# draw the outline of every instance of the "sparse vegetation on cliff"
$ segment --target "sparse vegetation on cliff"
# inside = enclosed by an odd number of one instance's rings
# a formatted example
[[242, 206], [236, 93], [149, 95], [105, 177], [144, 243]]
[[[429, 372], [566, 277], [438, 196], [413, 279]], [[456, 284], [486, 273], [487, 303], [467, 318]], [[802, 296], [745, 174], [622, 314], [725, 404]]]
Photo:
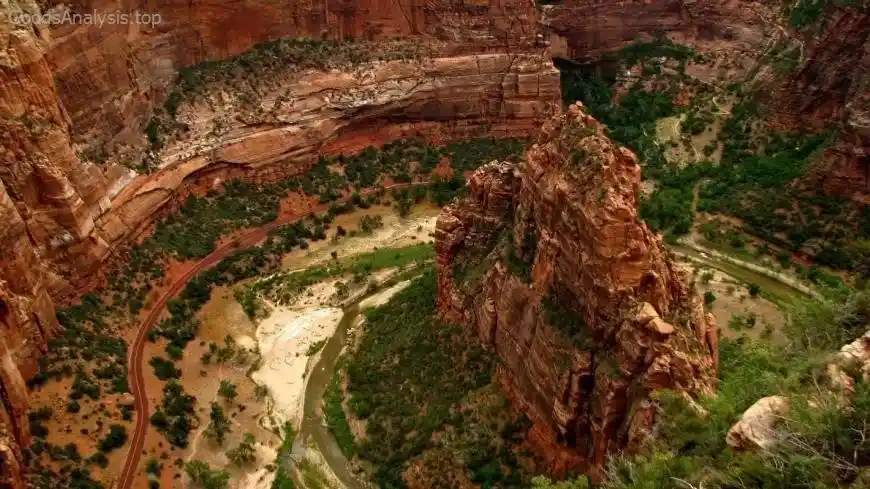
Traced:
[[145, 172], [155, 170], [155, 156], [172, 139], [188, 131], [188, 125], [178, 121], [179, 111], [187, 104], [198, 102], [210, 94], [231, 93], [239, 103], [254, 112], [263, 109], [259, 106], [263, 98], [273, 92], [282, 79], [309, 70], [345, 69], [374, 61], [413, 60], [422, 59], [425, 47], [413, 41], [401, 40], [371, 42], [365, 39], [319, 40], [307, 38], [282, 38], [256, 44], [249, 50], [237, 56], [225, 59], [205, 61], [179, 70], [162, 106], [156, 108], [144, 129], [145, 135], [151, 152], [142, 159], [136, 169]]
[[[870, 319], [867, 292], [862, 292], [843, 302], [807, 302], [792, 312], [792, 320], [786, 331], [788, 341], [774, 344], [746, 337], [722, 340], [719, 346], [720, 356], [719, 380], [716, 396], [701, 400], [701, 410], [689, 405], [682, 396], [664, 392], [656, 396], [664, 414], [656, 436], [648, 450], [636, 456], [618, 456], [611, 462], [605, 489], [636, 489], [675, 486], [723, 488], [809, 488], [830, 487], [864, 489], [868, 481], [866, 476], [870, 463], [870, 444], [866, 442], [870, 429], [870, 385], [859, 376], [849, 403], [836, 385], [827, 384], [825, 369], [833, 352], [865, 332]], [[779, 417], [775, 435], [776, 445], [765, 450], [737, 450], [726, 444], [726, 433], [750, 406], [761, 397], [781, 394], [789, 398], [792, 410], [788, 416]], [[542, 478], [535, 481], [534, 488], [584, 489], [589, 487], [585, 478], [556, 485]]]

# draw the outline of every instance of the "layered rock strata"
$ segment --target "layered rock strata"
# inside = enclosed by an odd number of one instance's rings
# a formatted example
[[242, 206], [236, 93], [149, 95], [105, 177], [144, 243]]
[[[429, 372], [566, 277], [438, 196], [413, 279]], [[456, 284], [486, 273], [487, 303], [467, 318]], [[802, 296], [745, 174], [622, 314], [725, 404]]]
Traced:
[[[173, 1], [135, 5], [111, 0], [68, 4], [14, 0], [0, 5], [0, 219], [0, 327], [0, 396], [3, 400], [0, 475], [19, 485], [20, 445], [28, 444], [25, 379], [35, 373], [39, 355], [56, 326], [53, 299], [73, 297], [97, 283], [103, 268], [191, 191], [211, 188], [230, 178], [272, 179], [304, 172], [320, 154], [355, 151], [404, 137], [429, 137], [438, 141], [481, 136], [526, 136], [559, 107], [559, 79], [544, 46], [537, 41], [533, 3], [501, 0], [486, 3], [401, 1], [386, 3], [369, 0], [313, 4], [251, 0], [213, 3]], [[402, 38], [419, 46], [426, 55], [413, 59], [364, 62], [343, 69], [291, 71], [268, 86], [251, 86], [259, 94], [253, 107], [240, 102], [241, 94], [230, 87], [206, 87], [204, 96], [179, 108], [179, 121], [189, 129], [155, 154], [158, 171], [141, 176], [119, 164], [118, 154], [142, 154], [149, 151], [144, 128], [155, 109], [161, 107], [179, 69], [203, 61], [240, 55], [259, 42], [299, 36], [315, 39], [362, 37], [371, 40]], [[150, 22], [37, 24], [22, 19], [45, 13], [151, 14]], [[108, 152], [98, 158], [87, 153], [94, 147]]]
[[445, 319], [465, 323], [501, 360], [497, 377], [509, 395], [534, 423], [530, 436], [556, 473], [583, 467], [598, 476], [608, 454], [621, 449], [635, 450], [643, 444], [656, 418], [652, 392], [669, 388], [690, 396], [713, 393], [715, 380], [717, 335], [716, 324], [663, 247], [662, 242], [638, 217], [637, 204], [641, 171], [632, 152], [609, 141], [598, 122], [586, 114], [583, 107], [576, 103], [563, 115], [548, 122], [520, 165], [494, 162], [478, 170], [470, 180], [466, 200], [447, 206], [438, 219], [436, 235], [439, 310]]

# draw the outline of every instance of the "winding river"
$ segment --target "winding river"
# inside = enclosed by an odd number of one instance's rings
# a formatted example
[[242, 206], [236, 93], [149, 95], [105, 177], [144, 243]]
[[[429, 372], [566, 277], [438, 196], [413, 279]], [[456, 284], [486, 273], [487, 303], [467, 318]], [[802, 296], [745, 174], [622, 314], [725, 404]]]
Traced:
[[371, 486], [362, 480], [353, 472], [350, 463], [326, 426], [320, 407], [323, 397], [335, 371], [337, 363], [348, 336], [348, 330], [359, 315], [358, 302], [346, 307], [334, 334], [322, 349], [318, 361], [314, 366], [306, 387], [302, 422], [293, 449], [294, 456], [301, 456], [309, 442], [312, 441], [321, 453], [332, 472], [336, 475], [346, 489], [367, 489]]

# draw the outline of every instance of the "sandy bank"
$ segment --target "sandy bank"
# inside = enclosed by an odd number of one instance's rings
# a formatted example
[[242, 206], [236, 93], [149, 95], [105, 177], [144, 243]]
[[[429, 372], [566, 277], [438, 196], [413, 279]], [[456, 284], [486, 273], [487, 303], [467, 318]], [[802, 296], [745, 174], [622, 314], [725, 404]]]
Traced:
[[381, 306], [387, 303], [394, 295], [403, 290], [412, 282], [410, 280], [406, 280], [393, 285], [393, 286], [378, 292], [359, 302], [359, 307], [360, 311], [367, 309]]
[[274, 402], [273, 416], [280, 425], [289, 420], [295, 425], [301, 417], [305, 387], [305, 375], [309, 357], [306, 353], [311, 345], [319, 341], [323, 341], [332, 336], [342, 316], [342, 310], [337, 308], [312, 306], [299, 309], [276, 307], [269, 316], [258, 325], [256, 335], [262, 357], [261, 367], [251, 375], [254, 381], [267, 387]]

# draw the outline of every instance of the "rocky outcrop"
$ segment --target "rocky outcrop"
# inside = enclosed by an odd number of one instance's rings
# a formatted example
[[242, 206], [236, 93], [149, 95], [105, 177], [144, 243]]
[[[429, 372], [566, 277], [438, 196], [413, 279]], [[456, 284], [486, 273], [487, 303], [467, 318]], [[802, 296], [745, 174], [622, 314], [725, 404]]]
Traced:
[[522, 165], [494, 162], [478, 170], [469, 181], [467, 199], [446, 208], [439, 217], [436, 234], [439, 310], [445, 319], [464, 323], [501, 359], [498, 376], [507, 393], [534, 423], [529, 439], [540, 448], [555, 472], [587, 465], [594, 474], [603, 467], [608, 454], [621, 449], [635, 450], [643, 444], [655, 419], [655, 405], [650, 396], [656, 390], [671, 389], [693, 396], [713, 392], [716, 364], [716, 325], [662, 246], [662, 241], [639, 220], [637, 208], [640, 169], [632, 152], [613, 144], [603, 133], [601, 126], [576, 103], [567, 113], [545, 124], [536, 143], [528, 150]]
[[851, 343], [844, 345], [836, 355], [834, 364], [841, 368], [844, 372], [852, 377], [858, 378], [862, 378], [864, 382], [870, 381], [870, 330], [863, 335]]
[[772, 448], [777, 442], [775, 427], [778, 421], [789, 413], [789, 401], [783, 396], [770, 396], [760, 399], [744, 412], [739, 421], [729, 429], [726, 438], [727, 445], [735, 448], [747, 450], [766, 450]]

